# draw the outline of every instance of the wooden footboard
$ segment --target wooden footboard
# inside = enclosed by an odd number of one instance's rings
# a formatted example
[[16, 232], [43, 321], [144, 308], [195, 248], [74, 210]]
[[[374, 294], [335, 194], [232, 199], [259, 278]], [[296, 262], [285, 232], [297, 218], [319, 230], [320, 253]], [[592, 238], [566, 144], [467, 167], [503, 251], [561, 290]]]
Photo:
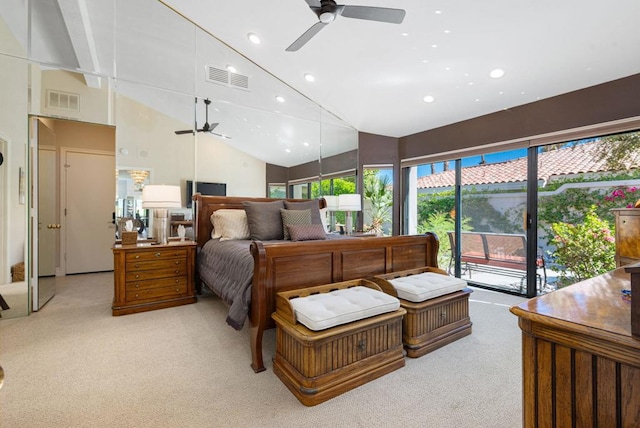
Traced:
[[340, 240], [270, 243], [255, 242], [250, 246], [254, 261], [254, 271], [250, 319], [252, 367], [256, 373], [265, 370], [262, 352], [262, 341], [264, 330], [274, 327], [271, 315], [275, 310], [275, 297], [278, 292], [361, 278], [369, 278], [375, 275], [427, 266], [437, 267], [438, 240], [435, 234], [429, 233], [423, 235], [370, 238], [353, 238]]
[[[428, 233], [424, 235], [388, 237], [366, 237], [335, 240], [294, 242], [288, 241], [263, 243], [256, 240], [251, 247], [254, 263], [250, 315], [250, 343], [252, 355], [252, 368], [257, 372], [265, 370], [263, 362], [262, 343], [263, 334], [266, 329], [275, 327], [270, 315], [275, 311], [275, 297], [277, 292], [362, 278], [369, 278], [379, 274], [424, 267], [437, 267], [438, 240], [435, 234]], [[220, 209], [243, 209], [243, 201], [271, 201], [275, 199], [263, 198], [205, 196], [197, 194], [192, 198], [195, 202], [196, 240], [200, 248], [210, 239], [212, 228], [210, 217], [213, 212]], [[318, 202], [321, 209], [325, 206], [325, 200], [321, 198]], [[289, 199], [296, 202], [309, 200]]]

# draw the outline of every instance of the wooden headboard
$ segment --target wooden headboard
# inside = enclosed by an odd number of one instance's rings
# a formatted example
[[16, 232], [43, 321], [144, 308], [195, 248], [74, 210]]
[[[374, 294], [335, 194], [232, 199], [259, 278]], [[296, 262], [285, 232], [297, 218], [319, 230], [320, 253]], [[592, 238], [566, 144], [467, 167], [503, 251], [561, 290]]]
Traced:
[[[268, 198], [246, 197], [220, 196], [209, 196], [196, 193], [192, 198], [195, 203], [195, 239], [200, 248], [211, 238], [211, 233], [213, 229], [210, 219], [211, 215], [216, 211], [220, 209], [244, 209], [243, 204], [244, 201], [262, 202], [270, 202], [284, 199]], [[324, 198], [318, 199], [319, 207], [321, 209], [326, 207], [326, 202]], [[309, 199], [286, 199], [288, 201], [295, 202], [309, 202]]]

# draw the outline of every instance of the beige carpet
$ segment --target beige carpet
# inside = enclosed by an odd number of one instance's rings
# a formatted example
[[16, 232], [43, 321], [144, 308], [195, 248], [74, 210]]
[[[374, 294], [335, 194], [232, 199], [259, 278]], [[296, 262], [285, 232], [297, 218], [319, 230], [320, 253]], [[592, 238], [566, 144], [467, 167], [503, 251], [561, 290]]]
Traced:
[[255, 374], [249, 367], [248, 331], [237, 332], [225, 324], [226, 307], [215, 297], [208, 294], [192, 305], [112, 318], [110, 308], [113, 294], [112, 273], [65, 277], [59, 284], [57, 295], [39, 312], [25, 318], [0, 320], [0, 363], [5, 371], [5, 382], [0, 392], [0, 427], [359, 427], [471, 427], [512, 428], [521, 426], [521, 340], [516, 317], [509, 312], [509, 306], [521, 302], [521, 298], [478, 289], [471, 296], [470, 311], [473, 324], [473, 334], [418, 359], [407, 359], [405, 367], [315, 407], [304, 407], [272, 373], [271, 360], [274, 350], [274, 331], [268, 331], [265, 340], [266, 372]]

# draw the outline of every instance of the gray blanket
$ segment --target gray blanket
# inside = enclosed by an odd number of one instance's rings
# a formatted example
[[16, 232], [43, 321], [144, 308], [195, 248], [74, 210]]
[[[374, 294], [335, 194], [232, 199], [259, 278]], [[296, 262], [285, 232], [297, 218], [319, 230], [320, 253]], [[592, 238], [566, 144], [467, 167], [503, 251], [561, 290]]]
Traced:
[[[222, 241], [213, 238], [207, 242], [198, 253], [198, 267], [200, 278], [204, 284], [230, 306], [226, 322], [236, 330], [241, 330], [248, 316], [251, 300], [251, 287], [254, 270], [254, 261], [249, 249], [252, 241], [248, 240], [234, 240]], [[328, 234], [326, 239], [331, 240], [349, 238], [343, 235]], [[264, 241], [267, 243], [276, 241]], [[322, 242], [320, 241], [307, 241], [311, 242]]]
[[251, 285], [253, 274], [253, 258], [250, 253], [251, 240], [231, 240], [227, 241], [211, 240], [206, 243], [198, 254], [198, 266], [200, 278], [205, 284], [209, 288], [225, 302], [230, 306], [226, 322], [236, 330], [242, 329], [248, 315], [251, 298]]

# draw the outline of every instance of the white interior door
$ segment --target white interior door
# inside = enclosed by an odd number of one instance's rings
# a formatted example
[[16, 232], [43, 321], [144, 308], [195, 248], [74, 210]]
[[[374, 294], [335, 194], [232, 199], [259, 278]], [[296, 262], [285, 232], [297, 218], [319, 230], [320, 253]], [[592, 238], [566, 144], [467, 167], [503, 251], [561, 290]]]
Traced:
[[115, 157], [113, 153], [78, 151], [68, 149], [64, 151], [65, 191], [65, 224], [64, 228], [67, 274], [107, 271], [113, 270], [113, 257], [111, 249], [115, 238], [115, 226], [112, 221], [115, 197]]

